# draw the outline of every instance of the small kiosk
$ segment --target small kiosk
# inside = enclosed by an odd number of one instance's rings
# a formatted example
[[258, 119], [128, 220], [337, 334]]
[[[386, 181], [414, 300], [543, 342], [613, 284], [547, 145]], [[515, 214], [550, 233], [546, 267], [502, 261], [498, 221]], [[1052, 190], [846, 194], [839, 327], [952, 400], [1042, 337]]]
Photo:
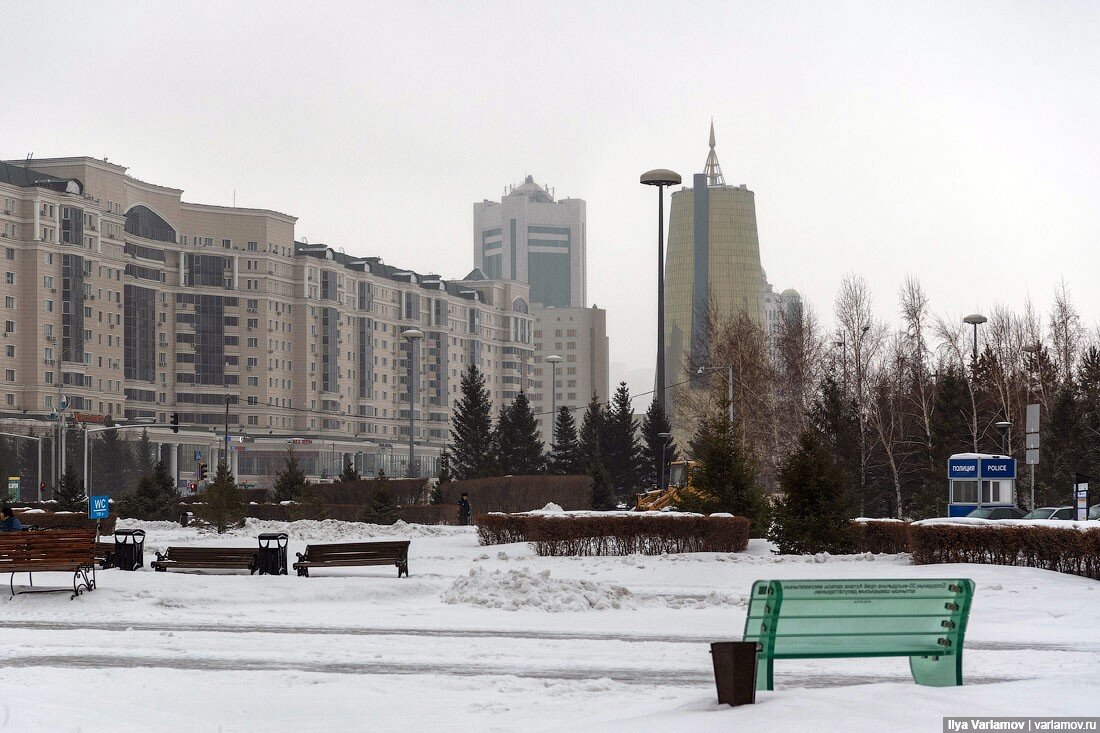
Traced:
[[[1016, 461], [1012, 457], [994, 454], [960, 453], [950, 456], [948, 463], [949, 497], [948, 516], [955, 517], [965, 516], [979, 507], [1016, 507], [1015, 481], [1016, 477]], [[979, 482], [981, 490], [979, 495]]]

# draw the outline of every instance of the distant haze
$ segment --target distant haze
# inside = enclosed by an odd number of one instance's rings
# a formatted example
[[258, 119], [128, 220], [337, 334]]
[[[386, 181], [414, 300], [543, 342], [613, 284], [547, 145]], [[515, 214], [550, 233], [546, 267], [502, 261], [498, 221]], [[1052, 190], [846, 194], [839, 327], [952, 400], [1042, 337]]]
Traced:
[[1100, 4], [1092, 2], [752, 3], [283, 3], [265, 2], [113, 3], [0, 2], [4, 32], [0, 157], [106, 156], [142, 180], [184, 189], [187, 201], [243, 206], [269, 208], [299, 216], [298, 237], [455, 279], [472, 269], [472, 202], [497, 198], [526, 174], [588, 204], [588, 299], [608, 311], [613, 383], [626, 378], [635, 393], [651, 390], [655, 347], [656, 193], [637, 182], [642, 171], [666, 166], [688, 177], [703, 168], [712, 116], [726, 181], [755, 190], [764, 268], [778, 290], [793, 286], [828, 321], [839, 278], [852, 271], [868, 278], [880, 318], [895, 320], [897, 287], [908, 273], [919, 277], [938, 312], [960, 317], [1002, 303], [1018, 310], [1029, 295], [1045, 314], [1062, 278], [1090, 327], [1100, 319]]

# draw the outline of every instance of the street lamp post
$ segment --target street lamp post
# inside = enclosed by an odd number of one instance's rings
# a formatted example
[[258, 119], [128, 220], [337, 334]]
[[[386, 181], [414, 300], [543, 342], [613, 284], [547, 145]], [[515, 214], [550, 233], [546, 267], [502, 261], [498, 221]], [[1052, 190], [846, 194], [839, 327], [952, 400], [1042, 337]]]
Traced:
[[557, 416], [556, 395], [556, 373], [557, 365], [563, 361], [562, 357], [558, 355], [550, 355], [545, 358], [545, 361], [551, 364], [552, 368], [551, 393], [552, 402], [550, 440], [551, 444], [551, 450], [554, 450], [556, 446], [556, 433], [555, 429]]
[[657, 279], [658, 291], [657, 351], [656, 380], [656, 393], [658, 402], [663, 412], [665, 408], [665, 369], [664, 328], [664, 229], [663, 200], [665, 187], [680, 184], [682, 180], [680, 175], [668, 169], [653, 169], [641, 175], [640, 183], [644, 185], [656, 186], [659, 192], [658, 253], [658, 275]]
[[1001, 446], [1003, 455], [1009, 455], [1009, 446], [1007, 440], [1012, 423], [1008, 421], [997, 421], [994, 426], [1001, 432]]
[[416, 344], [424, 335], [423, 331], [414, 328], [404, 330], [401, 335], [408, 340], [409, 420], [408, 468], [407, 473], [409, 477], [414, 477], [414, 440], [415, 418], [415, 407], [418, 401], [418, 393], [416, 355], [417, 355]]
[[661, 490], [667, 489], [666, 474], [666, 451], [668, 443], [671, 437], [671, 433], [665, 432], [657, 433], [658, 438], [662, 439], [661, 448], [661, 462], [660, 469], [659, 486]]
[[973, 326], [973, 351], [971, 391], [973, 418], [972, 426], [973, 430], [974, 452], [978, 453], [978, 418], [975, 393], [978, 361], [977, 330], [979, 325], [986, 323], [988, 319], [980, 314], [972, 314], [964, 317], [963, 322]]

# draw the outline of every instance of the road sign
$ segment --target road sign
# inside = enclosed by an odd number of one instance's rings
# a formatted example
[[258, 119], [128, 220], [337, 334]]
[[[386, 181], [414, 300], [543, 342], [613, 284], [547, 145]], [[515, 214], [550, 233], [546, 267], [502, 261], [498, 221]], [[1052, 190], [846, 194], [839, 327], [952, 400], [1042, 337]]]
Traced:
[[1040, 404], [1028, 404], [1026, 410], [1026, 433], [1038, 433], [1040, 430]]
[[69, 401], [67, 395], [61, 395], [60, 398], [59, 410], [64, 411], [68, 409]]
[[9, 500], [14, 501], [21, 501], [21, 476], [9, 476], [7, 482]]
[[197, 461], [201, 461], [202, 457], [202, 451], [200, 450], [195, 450], [194, 453], [194, 460]]
[[1038, 465], [1040, 461], [1039, 458], [1039, 451], [1036, 447], [1036, 449], [1027, 449], [1025, 459], [1027, 465]]
[[1076, 519], [1082, 521], [1087, 520], [1089, 491], [1089, 484], [1087, 483], [1079, 483], [1075, 485], [1076, 491]]
[[94, 519], [104, 519], [108, 517], [109, 513], [109, 496], [91, 496], [89, 499], [89, 518]]
[[1025, 449], [1038, 449], [1040, 446], [1040, 433], [1027, 433], [1025, 439]]

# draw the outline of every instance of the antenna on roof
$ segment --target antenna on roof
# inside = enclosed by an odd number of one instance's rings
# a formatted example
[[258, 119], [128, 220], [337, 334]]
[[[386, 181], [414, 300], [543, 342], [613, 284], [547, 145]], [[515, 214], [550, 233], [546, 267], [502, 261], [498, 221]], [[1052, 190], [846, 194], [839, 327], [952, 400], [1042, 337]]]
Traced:
[[26, 169], [28, 167], [31, 160], [33, 156], [33, 152], [29, 152], [26, 157], [24, 164], [24, 168]]

